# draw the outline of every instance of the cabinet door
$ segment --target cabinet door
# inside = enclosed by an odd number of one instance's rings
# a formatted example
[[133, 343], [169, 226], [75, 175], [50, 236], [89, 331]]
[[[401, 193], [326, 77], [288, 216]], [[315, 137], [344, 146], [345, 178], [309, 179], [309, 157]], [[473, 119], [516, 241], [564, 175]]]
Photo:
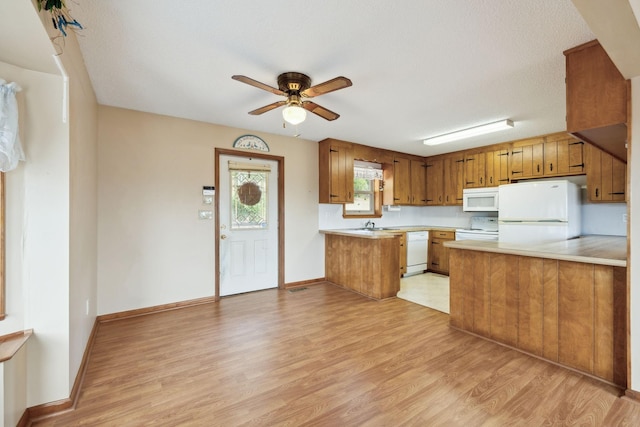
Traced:
[[345, 147], [338, 145], [332, 145], [330, 149], [330, 173], [331, 203], [353, 203], [354, 176], [353, 169], [353, 160], [352, 151]]
[[464, 180], [464, 188], [468, 188], [485, 187], [486, 157], [486, 153], [476, 153], [465, 155]]
[[464, 177], [464, 155], [462, 154], [454, 153], [454, 154], [445, 158], [443, 164], [444, 188], [444, 205], [462, 205], [462, 197]]
[[410, 188], [411, 186], [411, 204], [416, 205], [427, 205], [426, 188], [427, 182], [425, 161], [415, 160], [412, 159], [410, 163], [411, 179]]
[[411, 160], [408, 158], [399, 156], [395, 156], [394, 161], [393, 175], [394, 179], [394, 186], [393, 190], [394, 198], [394, 204], [403, 205], [407, 205], [411, 204], [411, 187], [410, 189], [411, 181]]
[[585, 149], [587, 184], [587, 188], [590, 201], [595, 201], [614, 202], [626, 200], [626, 164], [607, 153], [590, 144], [586, 144]]
[[426, 204], [431, 206], [436, 205], [443, 205], [443, 159], [427, 159], [425, 163], [426, 171], [426, 179], [427, 183], [426, 194]]
[[444, 246], [445, 241], [455, 240], [455, 232], [451, 231], [432, 231], [430, 234], [430, 242], [428, 254], [429, 262], [428, 260], [429, 270], [447, 275], [449, 274], [449, 248]]
[[583, 147], [584, 143], [566, 135], [548, 137], [544, 147], [544, 176], [563, 176], [575, 174], [580, 174], [584, 172]]
[[353, 187], [354, 183], [353, 162], [353, 151], [352, 144], [347, 142], [337, 140], [327, 139], [319, 142], [319, 203], [353, 203]]
[[487, 187], [491, 187], [509, 183], [510, 179], [509, 162], [509, 150], [505, 149], [492, 151], [486, 154], [486, 175], [485, 182]]
[[511, 153], [511, 178], [516, 180], [526, 178], [530, 178], [542, 176], [544, 172], [544, 143], [540, 140], [527, 143], [520, 143], [512, 148]]
[[504, 149], [502, 150], [498, 150], [494, 152], [494, 178], [496, 178], [498, 182], [496, 185], [508, 184], [510, 182], [509, 175], [509, 150]]

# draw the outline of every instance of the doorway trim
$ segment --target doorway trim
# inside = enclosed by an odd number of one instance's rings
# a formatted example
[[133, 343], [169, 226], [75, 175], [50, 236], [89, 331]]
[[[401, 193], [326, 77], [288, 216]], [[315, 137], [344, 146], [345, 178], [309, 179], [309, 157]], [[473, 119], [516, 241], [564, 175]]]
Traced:
[[256, 158], [274, 161], [278, 162], [278, 178], [277, 182], [278, 194], [278, 259], [278, 289], [284, 289], [284, 256], [285, 246], [284, 241], [285, 229], [284, 222], [285, 218], [284, 207], [284, 157], [271, 155], [260, 153], [250, 153], [243, 151], [219, 148], [215, 148], [214, 153], [214, 165], [215, 173], [214, 184], [216, 189], [214, 198], [215, 206], [214, 236], [215, 242], [214, 248], [215, 252], [215, 301], [220, 301], [220, 205], [219, 201], [220, 193], [219, 188], [220, 155], [228, 155], [247, 158]]

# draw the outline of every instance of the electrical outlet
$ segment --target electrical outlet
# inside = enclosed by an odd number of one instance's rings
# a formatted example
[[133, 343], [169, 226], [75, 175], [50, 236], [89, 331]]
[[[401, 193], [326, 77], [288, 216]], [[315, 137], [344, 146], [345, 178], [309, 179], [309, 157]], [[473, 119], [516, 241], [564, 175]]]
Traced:
[[85, 306], [86, 306], [85, 313], [88, 317], [89, 313], [90, 306], [89, 302], [89, 299], [87, 299], [86, 302]]

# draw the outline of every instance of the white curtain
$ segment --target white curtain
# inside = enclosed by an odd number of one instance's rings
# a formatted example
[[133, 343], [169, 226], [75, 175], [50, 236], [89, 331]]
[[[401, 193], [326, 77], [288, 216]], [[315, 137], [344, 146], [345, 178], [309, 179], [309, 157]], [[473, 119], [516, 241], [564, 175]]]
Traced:
[[0, 78], [0, 172], [6, 172], [16, 168], [19, 160], [24, 160], [24, 154], [20, 142], [18, 134], [18, 109], [15, 94], [22, 89], [15, 83], [8, 83]]
[[380, 169], [366, 168], [355, 166], [354, 169], [354, 178], [363, 178], [368, 180], [379, 179], [379, 180], [383, 179], [383, 171]]

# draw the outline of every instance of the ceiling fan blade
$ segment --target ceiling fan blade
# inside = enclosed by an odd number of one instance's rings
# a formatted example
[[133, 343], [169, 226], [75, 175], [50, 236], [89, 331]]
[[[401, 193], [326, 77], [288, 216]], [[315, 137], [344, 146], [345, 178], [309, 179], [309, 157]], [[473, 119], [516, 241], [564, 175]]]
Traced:
[[310, 98], [328, 93], [337, 90], [352, 86], [351, 80], [345, 77], [341, 76], [319, 84], [311, 87], [301, 92], [301, 96]]
[[250, 115], [259, 115], [279, 107], [287, 104], [287, 101], [283, 100], [284, 101], [279, 101], [262, 107], [249, 112]]
[[286, 96], [286, 93], [278, 89], [265, 84], [245, 76], [241, 75], [233, 75], [232, 78], [233, 79], [247, 84], [269, 92], [273, 93], [277, 95]]
[[306, 101], [302, 103], [303, 108], [329, 121], [332, 121], [340, 117], [340, 115], [325, 108], [313, 102], [310, 101]]

